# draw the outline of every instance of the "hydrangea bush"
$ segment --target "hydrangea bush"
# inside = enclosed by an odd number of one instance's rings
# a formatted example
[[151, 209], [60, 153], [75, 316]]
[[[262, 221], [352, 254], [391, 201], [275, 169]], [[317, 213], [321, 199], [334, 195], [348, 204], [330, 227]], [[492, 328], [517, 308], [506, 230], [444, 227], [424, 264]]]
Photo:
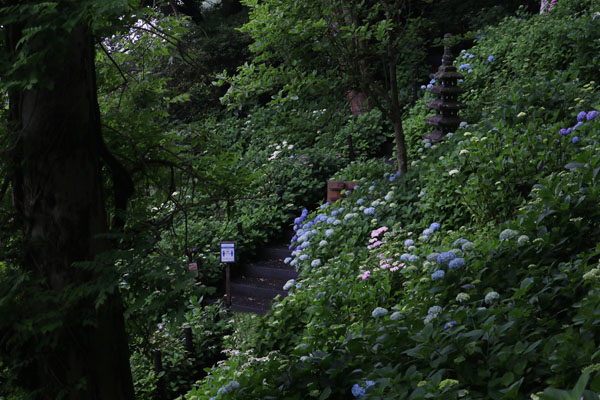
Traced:
[[[241, 347], [239, 353], [210, 370], [210, 375], [185, 397], [189, 399], [263, 398], [474, 399], [593, 399], [600, 390], [599, 343], [600, 327], [600, 179], [598, 94], [583, 61], [593, 56], [587, 51], [598, 43], [583, 43], [598, 34], [590, 3], [579, 6], [567, 0], [558, 2], [549, 15], [511, 19], [490, 30], [457, 60], [457, 66], [469, 64], [464, 84], [471, 91], [467, 98], [478, 109], [467, 114], [469, 121], [439, 144], [408, 140], [419, 147], [409, 174], [399, 176], [374, 162], [352, 164], [337, 177], [358, 181], [358, 188], [340, 200], [299, 214], [291, 244], [294, 253], [289, 262], [301, 272], [299, 278], [287, 286], [290, 295], [280, 302], [256, 326], [256, 340]], [[551, 49], [562, 47], [561, 55], [535, 46], [543, 38]], [[234, 380], [239, 386], [233, 391], [218, 391]], [[579, 14], [564, 12], [578, 6]]]

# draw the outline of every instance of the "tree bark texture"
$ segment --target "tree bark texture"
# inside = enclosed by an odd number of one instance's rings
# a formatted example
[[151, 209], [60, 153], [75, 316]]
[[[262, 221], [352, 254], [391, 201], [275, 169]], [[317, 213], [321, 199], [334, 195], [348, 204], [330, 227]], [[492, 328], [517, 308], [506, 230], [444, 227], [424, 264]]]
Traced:
[[[13, 178], [14, 205], [22, 221], [27, 246], [23, 268], [44, 279], [45, 289], [58, 294], [95, 282], [105, 274], [107, 270], [75, 268], [72, 263], [91, 261], [100, 253], [110, 248], [110, 241], [97, 235], [108, 232], [108, 223], [102, 191], [100, 157], [103, 150], [95, 78], [93, 38], [87, 28], [81, 26], [67, 33], [67, 37], [48, 38], [49, 45], [60, 47], [60, 52], [46, 56], [39, 80], [53, 83], [50, 87], [10, 93], [11, 116], [18, 127], [19, 143], [14, 155]], [[37, 390], [36, 398], [49, 399], [62, 395], [67, 399], [134, 399], [122, 305], [117, 288], [112, 287], [101, 305], [95, 305], [97, 293], [79, 299], [71, 315], [86, 316], [84, 320], [71, 317], [63, 319], [61, 326], [43, 335], [52, 335], [54, 345], [41, 349], [28, 371], [24, 384], [31, 391]], [[7, 44], [14, 52], [20, 35], [17, 28], [8, 26]], [[55, 305], [40, 304], [41, 312], [53, 313]]]

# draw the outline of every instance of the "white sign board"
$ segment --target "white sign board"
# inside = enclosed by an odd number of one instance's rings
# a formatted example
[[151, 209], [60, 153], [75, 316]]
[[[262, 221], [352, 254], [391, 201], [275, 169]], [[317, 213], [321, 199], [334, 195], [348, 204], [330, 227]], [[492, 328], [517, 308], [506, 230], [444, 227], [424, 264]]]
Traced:
[[235, 261], [235, 243], [233, 242], [221, 242], [221, 262], [224, 263], [234, 263]]

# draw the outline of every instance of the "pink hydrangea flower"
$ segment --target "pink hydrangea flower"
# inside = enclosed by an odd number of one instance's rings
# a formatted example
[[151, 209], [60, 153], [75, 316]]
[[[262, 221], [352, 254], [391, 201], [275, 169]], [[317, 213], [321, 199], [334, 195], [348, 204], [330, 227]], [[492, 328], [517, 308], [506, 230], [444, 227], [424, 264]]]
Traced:
[[364, 272], [361, 277], [363, 281], [368, 279], [370, 276], [371, 272], [368, 270]]

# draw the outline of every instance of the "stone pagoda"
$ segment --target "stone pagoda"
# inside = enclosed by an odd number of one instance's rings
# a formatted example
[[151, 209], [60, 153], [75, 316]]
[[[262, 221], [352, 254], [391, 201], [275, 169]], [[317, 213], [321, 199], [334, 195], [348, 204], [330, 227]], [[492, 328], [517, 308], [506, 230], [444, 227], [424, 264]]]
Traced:
[[[436, 115], [425, 119], [426, 122], [435, 126], [434, 131], [424, 137], [434, 142], [440, 141], [447, 133], [455, 131], [462, 121], [458, 115], [458, 111], [466, 107], [466, 104], [462, 103], [457, 100], [459, 95], [465, 92], [465, 90], [457, 86], [457, 80], [465, 78], [453, 65], [455, 58], [449, 46], [445, 46], [441, 65], [436, 73], [431, 76], [436, 80], [437, 85], [429, 88], [430, 92], [436, 94], [437, 98], [436, 100], [427, 104], [428, 107], [436, 110]], [[444, 38], [450, 38], [451, 34], [445, 34]]]

